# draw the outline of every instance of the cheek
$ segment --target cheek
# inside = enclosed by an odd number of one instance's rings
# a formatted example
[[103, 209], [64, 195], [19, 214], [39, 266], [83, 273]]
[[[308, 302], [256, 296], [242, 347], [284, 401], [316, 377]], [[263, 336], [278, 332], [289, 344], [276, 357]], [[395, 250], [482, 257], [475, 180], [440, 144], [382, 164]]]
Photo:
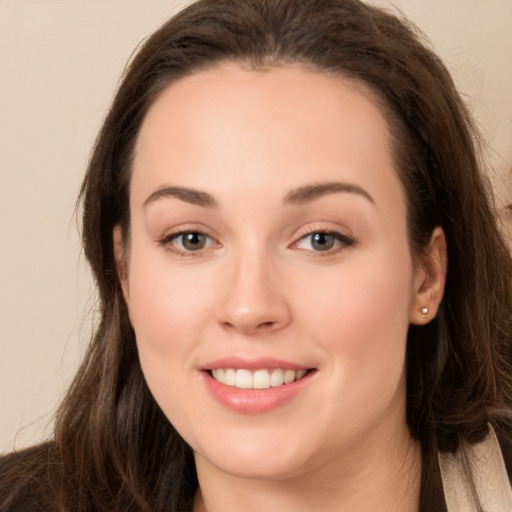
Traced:
[[194, 405], [198, 400], [190, 386], [191, 379], [198, 378], [193, 372], [197, 358], [202, 319], [205, 315], [205, 297], [197, 283], [184, 271], [172, 271], [168, 262], [138, 254], [133, 256], [129, 282], [129, 301], [130, 319], [135, 332], [140, 363], [145, 379], [154, 398], [172, 423], [180, 426], [189, 422], [184, 416], [193, 414]]
[[198, 271], [192, 272], [185, 266], [181, 267], [170, 264], [169, 259], [166, 254], [152, 254], [156, 251], [141, 251], [132, 255], [129, 280], [129, 307], [132, 324], [137, 334], [143, 335], [146, 342], [157, 346], [162, 343], [161, 350], [173, 344], [184, 338], [198, 325], [199, 318], [204, 314], [205, 304], [209, 299], [205, 294], [204, 276], [198, 275]]
[[[308, 316], [311, 322], [319, 323], [332, 332], [343, 334], [363, 332], [376, 334], [388, 325], [398, 324], [401, 329], [408, 324], [408, 314], [411, 297], [412, 280], [409, 260], [399, 263], [370, 257], [367, 265], [360, 261], [340, 267], [338, 271], [330, 269], [323, 280], [319, 272], [307, 280], [297, 283], [297, 287], [302, 289], [301, 295], [305, 298], [306, 309], [302, 314]], [[337, 324], [339, 328], [336, 332], [328, 326]], [[370, 263], [374, 259], [379, 260], [374, 264]]]
[[[173, 400], [173, 396], [185, 393], [183, 373], [193, 368], [201, 328], [210, 300], [205, 294], [205, 288], [200, 285], [202, 281], [201, 276], [193, 275], [186, 265], [180, 268], [169, 263], [169, 256], [165, 253], [159, 254], [153, 251], [137, 248], [131, 256], [129, 280], [129, 307], [130, 319], [135, 332], [140, 362], [147, 382], [155, 398], [164, 410], [170, 408], [162, 402]], [[168, 394], [170, 387], [178, 393]]]
[[300, 315], [302, 327], [330, 357], [330, 369], [336, 382], [344, 388], [359, 394], [374, 393], [379, 386], [389, 386], [390, 393], [397, 386], [403, 372], [412, 285], [412, 273], [410, 260], [406, 257], [396, 258], [391, 255], [371, 256], [365, 261], [359, 259], [356, 263], [340, 267], [339, 272], [329, 272], [324, 281], [324, 286], [319, 286], [318, 275], [316, 280], [304, 284], [300, 293], [305, 303]]

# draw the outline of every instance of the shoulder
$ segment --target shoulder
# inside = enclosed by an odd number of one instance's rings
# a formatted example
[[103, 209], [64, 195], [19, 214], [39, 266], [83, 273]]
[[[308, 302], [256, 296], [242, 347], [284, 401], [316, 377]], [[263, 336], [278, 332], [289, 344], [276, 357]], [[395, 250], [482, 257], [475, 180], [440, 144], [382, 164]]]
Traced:
[[49, 470], [53, 448], [53, 443], [46, 443], [34, 447], [0, 456], [0, 511], [5, 512], [50, 512], [56, 509], [56, 503], [52, 496]]
[[507, 472], [508, 476], [510, 482], [512, 482], [512, 429], [506, 427], [502, 426], [494, 426], [495, 433], [499, 443]]

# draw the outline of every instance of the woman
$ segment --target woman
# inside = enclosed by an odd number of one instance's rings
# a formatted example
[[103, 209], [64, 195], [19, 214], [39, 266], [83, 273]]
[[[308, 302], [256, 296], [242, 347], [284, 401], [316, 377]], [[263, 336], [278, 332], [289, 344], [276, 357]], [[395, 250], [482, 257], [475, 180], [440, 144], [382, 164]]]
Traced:
[[404, 21], [355, 0], [212, 0], [196, 2], [168, 22], [146, 42], [130, 65], [100, 133], [82, 189], [84, 248], [99, 287], [102, 317], [90, 349], [58, 414], [53, 442], [5, 458], [1, 473], [2, 510], [206, 511], [247, 510], [486, 510], [499, 493], [498, 510], [506, 510], [511, 498], [504, 463], [510, 464], [511, 350], [511, 260], [495, 220], [480, 168], [477, 138], [468, 115], [445, 68]]

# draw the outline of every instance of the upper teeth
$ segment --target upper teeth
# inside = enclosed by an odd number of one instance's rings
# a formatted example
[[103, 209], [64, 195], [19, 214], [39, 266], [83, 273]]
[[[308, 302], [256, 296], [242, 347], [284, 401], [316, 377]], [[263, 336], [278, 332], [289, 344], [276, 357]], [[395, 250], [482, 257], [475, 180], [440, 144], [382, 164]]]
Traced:
[[302, 378], [308, 371], [304, 369], [298, 370], [270, 369], [260, 369], [253, 372], [245, 369], [220, 369], [212, 369], [211, 372], [214, 379], [223, 384], [243, 389], [265, 389], [291, 383]]

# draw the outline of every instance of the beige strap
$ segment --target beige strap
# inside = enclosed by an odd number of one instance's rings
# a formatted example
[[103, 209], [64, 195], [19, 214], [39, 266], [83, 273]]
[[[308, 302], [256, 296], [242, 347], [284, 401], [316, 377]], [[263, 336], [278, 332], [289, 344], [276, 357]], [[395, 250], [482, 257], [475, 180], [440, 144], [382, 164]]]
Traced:
[[[512, 512], [512, 491], [497, 438], [491, 426], [489, 425], [489, 435], [481, 442], [474, 445], [466, 445], [464, 452], [460, 449], [454, 454], [448, 453], [439, 455], [439, 463], [448, 512], [477, 512], [481, 509], [485, 512]], [[470, 481], [467, 477], [467, 468], [471, 472], [474, 484], [473, 491]], [[479, 509], [474, 498], [476, 492], [482, 508]]]

